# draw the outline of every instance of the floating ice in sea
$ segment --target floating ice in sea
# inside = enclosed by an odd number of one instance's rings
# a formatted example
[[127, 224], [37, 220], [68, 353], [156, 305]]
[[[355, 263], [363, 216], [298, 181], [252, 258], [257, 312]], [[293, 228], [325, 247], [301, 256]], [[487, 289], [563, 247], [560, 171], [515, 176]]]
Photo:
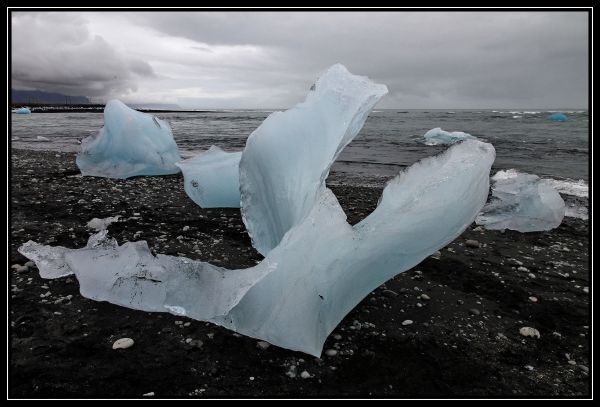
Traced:
[[472, 136], [470, 134], [458, 131], [453, 132], [449, 132], [445, 131], [438, 127], [428, 131], [424, 134], [425, 144], [428, 145], [444, 145], [453, 144], [459, 141], [467, 139], [476, 139]]
[[199, 154], [192, 158], [176, 163], [183, 173], [184, 179], [184, 187], [187, 194], [196, 204], [203, 208], [225, 207], [240, 208], [239, 177], [239, 164], [242, 152], [226, 152], [214, 145], [209, 150]]
[[521, 232], [529, 232], [550, 230], [559, 226], [565, 214], [565, 203], [556, 190], [546, 181], [533, 174], [522, 173], [512, 170], [498, 171], [492, 178], [492, 199], [483, 209], [481, 214], [476, 218], [476, 223], [492, 230], [509, 229]]
[[[127, 243], [119, 246], [101, 233], [93, 236], [85, 248], [74, 250], [38, 245], [30, 241], [18, 249], [22, 254], [35, 261], [49, 257], [52, 261], [38, 265], [41, 274], [52, 275], [73, 272], [79, 280], [82, 296], [147, 311], [163, 311], [211, 322], [279, 346], [319, 356], [327, 336], [350, 310], [374, 289], [395, 275], [412, 267], [460, 235], [473, 220], [485, 202], [489, 188], [489, 172], [495, 156], [494, 147], [477, 140], [466, 140], [451, 147], [442, 154], [421, 160], [387, 183], [377, 208], [355, 227], [346, 223], [346, 216], [334, 195], [324, 184], [327, 172], [341, 149], [360, 129], [368, 113], [385, 89], [363, 78], [351, 76], [342, 66], [334, 66], [316, 84], [316, 92], [287, 115], [274, 114], [281, 119], [267, 119], [248, 141], [252, 153], [242, 157], [240, 176], [242, 206], [259, 205], [277, 213], [270, 221], [286, 220], [287, 228], [267, 229], [283, 232], [282, 238], [260, 264], [248, 269], [229, 270], [186, 258], [152, 254], [144, 241]], [[290, 211], [285, 210], [291, 199], [280, 196], [286, 193], [303, 200]], [[299, 137], [308, 137], [311, 147], [303, 148]], [[314, 133], [324, 135], [320, 146], [314, 139]], [[276, 171], [275, 175], [263, 172], [265, 179], [259, 180], [260, 171]], [[253, 180], [255, 191], [244, 184]], [[59, 264], [63, 269], [61, 273], [52, 273]], [[275, 178], [282, 172], [285, 184]], [[300, 126], [297, 132], [287, 126]]]
[[20, 114], [31, 114], [31, 110], [29, 108], [23, 107], [18, 109], [17, 109], [13, 111], [13, 113]]
[[123, 179], [134, 176], [147, 175], [163, 175], [179, 173], [179, 168], [174, 164], [181, 159], [169, 125], [165, 122], [151, 115], [136, 111], [117, 100], [112, 100], [107, 103], [104, 113], [105, 124], [99, 133], [86, 138], [82, 141], [81, 152], [77, 155], [76, 162], [83, 175]]
[[562, 122], [567, 121], [567, 116], [562, 113], [558, 112], [557, 112], [548, 116], [548, 119], [552, 121]]

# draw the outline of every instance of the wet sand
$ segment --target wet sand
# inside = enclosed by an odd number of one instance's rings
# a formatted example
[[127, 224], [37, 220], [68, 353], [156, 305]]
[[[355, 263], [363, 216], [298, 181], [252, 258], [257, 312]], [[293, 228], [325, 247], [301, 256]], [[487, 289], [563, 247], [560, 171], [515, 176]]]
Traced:
[[[152, 392], [155, 397], [269, 397], [349, 396], [353, 397], [536, 396], [589, 396], [591, 390], [588, 372], [590, 347], [589, 276], [589, 237], [587, 221], [566, 217], [561, 226], [553, 231], [527, 234], [482, 230], [473, 225], [440, 253], [439, 260], [431, 257], [377, 289], [351, 311], [326, 341], [321, 359], [273, 346], [261, 349], [255, 340], [217, 326], [168, 314], [147, 313], [81, 297], [75, 277], [41, 280], [36, 267], [11, 268], [9, 395], [13, 397], [140, 396]], [[146, 239], [153, 252], [186, 256], [230, 268], [250, 267], [263, 258], [252, 248], [238, 209], [200, 209], [185, 194], [181, 175], [114, 180], [79, 176], [73, 154], [13, 149], [10, 205], [11, 236], [9, 265], [22, 265], [27, 261], [16, 249], [29, 239], [46, 244], [82, 248], [92, 232], [85, 227], [89, 219], [120, 215], [122, 221], [109, 226], [110, 235], [120, 242]], [[351, 223], [357, 223], [375, 208], [381, 188], [332, 186]], [[112, 350], [113, 341], [123, 337], [134, 338], [135, 344], [129, 349]], [[524, 326], [538, 329], [541, 338], [523, 337], [518, 331]]]

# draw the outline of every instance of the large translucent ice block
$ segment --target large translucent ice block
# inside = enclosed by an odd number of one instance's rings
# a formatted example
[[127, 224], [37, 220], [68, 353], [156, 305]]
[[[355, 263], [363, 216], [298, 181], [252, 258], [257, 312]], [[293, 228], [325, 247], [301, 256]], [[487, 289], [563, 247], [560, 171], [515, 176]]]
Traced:
[[337, 64], [328, 69], [314, 84], [305, 101], [286, 111], [272, 113], [248, 138], [240, 163], [240, 177], [241, 209], [244, 223], [256, 249], [264, 255], [277, 245], [286, 232], [303, 220], [311, 210], [333, 163], [341, 151], [358, 134], [371, 110], [388, 89], [383, 85], [376, 84], [365, 77], [350, 74], [344, 66]]
[[565, 213], [565, 204], [559, 193], [554, 189], [548, 181], [542, 180], [536, 175], [524, 173], [512, 169], [505, 171], [499, 171], [492, 178], [492, 197], [489, 203], [485, 205], [481, 214], [476, 218], [476, 223], [492, 230], [509, 229], [521, 232], [546, 231], [558, 227], [561, 223]]
[[234, 208], [240, 208], [239, 175], [239, 163], [243, 152], [226, 152], [214, 145], [209, 150], [199, 154], [192, 158], [176, 163], [184, 175], [184, 187], [187, 194], [196, 204], [203, 208], [229, 207]]
[[[489, 172], [495, 153], [492, 145], [472, 140], [468, 140], [452, 147], [443, 154], [420, 161], [389, 182], [384, 191], [378, 206], [368, 217], [353, 227], [346, 222], [346, 216], [332, 192], [321, 184], [313, 206], [305, 218], [286, 233], [278, 246], [257, 266], [242, 270], [228, 270], [205, 263], [179, 257], [152, 255], [145, 242], [135, 242], [117, 246], [111, 242], [76, 250], [44, 246], [29, 242], [20, 248], [20, 252], [37, 263], [41, 254], [64, 266], [63, 273], [74, 272], [80, 283], [81, 292], [84, 296], [146, 311], [163, 311], [211, 322], [282, 347], [319, 356], [326, 338], [349, 311], [374, 289], [397, 274], [409, 269], [457, 237], [473, 220], [485, 202], [489, 188]], [[44, 267], [55, 267], [40, 263], [40, 274], [48, 274]], [[99, 235], [94, 240], [107, 240], [105, 236]]]
[[84, 176], [93, 176], [124, 179], [132, 176], [149, 175], [163, 175], [179, 173], [179, 168], [174, 164], [181, 159], [169, 125], [165, 122], [151, 115], [134, 110], [117, 100], [112, 100], [107, 103], [104, 112], [104, 126], [98, 134], [88, 137], [82, 141], [81, 150], [76, 159], [76, 163]]

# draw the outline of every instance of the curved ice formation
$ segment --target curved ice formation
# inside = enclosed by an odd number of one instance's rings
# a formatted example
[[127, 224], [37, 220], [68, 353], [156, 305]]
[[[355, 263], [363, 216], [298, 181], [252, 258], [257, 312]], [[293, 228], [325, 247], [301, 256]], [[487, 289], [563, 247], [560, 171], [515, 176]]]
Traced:
[[565, 204], [559, 193], [554, 189], [548, 181], [542, 180], [536, 175], [518, 172], [513, 169], [498, 172], [492, 177], [492, 199], [483, 209], [481, 214], [476, 218], [476, 223], [492, 230], [509, 229], [521, 232], [546, 231], [556, 228], [560, 225], [565, 214]]
[[98, 134], [86, 138], [82, 141], [81, 150], [76, 159], [76, 163], [84, 176], [93, 176], [124, 179], [132, 176], [149, 175], [165, 175], [179, 173], [179, 168], [174, 164], [181, 159], [169, 125], [165, 122], [151, 115], [133, 110], [118, 100], [112, 100], [107, 103], [104, 112], [105, 125]]
[[211, 146], [209, 150], [201, 153], [192, 158], [176, 163], [183, 173], [184, 179], [184, 187], [187, 194], [196, 204], [203, 208], [212, 208], [223, 207], [240, 208], [239, 177], [239, 163], [243, 152], [226, 152], [215, 146]]
[[562, 122], [567, 121], [567, 116], [562, 113], [558, 112], [556, 112], [546, 117], [550, 120], [553, 121]]
[[[320, 188], [317, 199], [305, 219], [287, 232], [278, 246], [269, 252], [265, 259], [255, 267], [241, 270], [229, 270], [186, 258], [160, 255], [154, 258], [144, 241], [117, 246], [110, 241], [101, 248], [90, 247], [74, 250], [38, 245], [30, 241], [19, 249], [22, 254], [36, 262], [42, 275], [52, 275], [45, 269], [63, 265], [62, 275], [74, 272], [79, 281], [82, 295], [140, 310], [169, 312], [211, 322], [282, 347], [319, 356], [326, 338], [349, 311], [371, 291], [395, 275], [412, 267], [460, 235], [473, 220], [485, 202], [489, 187], [489, 171], [495, 156], [494, 148], [489, 144], [473, 140], [468, 140], [452, 147], [441, 155], [425, 159], [415, 164], [389, 182], [383, 192], [379, 205], [368, 217], [353, 227], [346, 222], [346, 216], [332, 192], [324, 187]], [[38, 263], [41, 258], [51, 258], [52, 262]], [[102, 240], [106, 237], [95, 235], [90, 240]]]
[[20, 114], [30, 114], [32, 113], [30, 109], [25, 107], [21, 107], [13, 111], [13, 113]]
[[358, 134], [371, 110], [388, 91], [384, 85], [376, 84], [365, 77], [353, 75], [341, 64], [336, 64], [328, 69], [317, 81], [303, 102], [284, 112], [274, 112], [249, 136], [240, 161], [240, 185], [242, 217], [255, 248], [264, 255], [278, 244], [286, 232], [303, 220], [311, 210], [328, 175], [331, 166], [341, 151]]
[[326, 338], [347, 313], [371, 291], [390, 278], [409, 269], [460, 235], [482, 209], [489, 191], [489, 172], [495, 157], [494, 146], [477, 140], [466, 140], [451, 147], [440, 155], [422, 160], [402, 172], [387, 184], [376, 210], [354, 227], [347, 223], [345, 214], [334, 195], [324, 184], [331, 165], [343, 147], [357, 134], [371, 109], [387, 89], [364, 78], [351, 75], [341, 65], [335, 65], [320, 79], [306, 101], [287, 112], [272, 115], [251, 135], [240, 162], [240, 188], [245, 220], [267, 257], [255, 267], [239, 270], [229, 270], [186, 258], [151, 254], [145, 241], [126, 243], [121, 246], [106, 237], [106, 231], [93, 235], [85, 248], [72, 250], [39, 245], [30, 241], [18, 249], [22, 254], [38, 263], [41, 275], [56, 277], [72, 273], [78, 278], [82, 295], [140, 310], [168, 312], [214, 323], [279, 346], [319, 356]]
[[444, 145], [453, 144], [459, 141], [467, 139], [476, 139], [476, 138], [467, 133], [462, 132], [458, 131], [450, 132], [445, 131], [438, 127], [427, 131], [424, 135], [424, 141], [426, 145]]

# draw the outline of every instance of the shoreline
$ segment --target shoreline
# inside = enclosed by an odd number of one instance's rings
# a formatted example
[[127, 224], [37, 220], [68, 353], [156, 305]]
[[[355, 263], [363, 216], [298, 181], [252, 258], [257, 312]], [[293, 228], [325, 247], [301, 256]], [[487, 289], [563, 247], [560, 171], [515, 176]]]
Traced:
[[[72, 396], [140, 396], [151, 391], [160, 396], [378, 396], [382, 397], [441, 396], [585, 396], [591, 394], [589, 375], [589, 326], [589, 236], [588, 221], [566, 217], [560, 227], [549, 232], [529, 233], [487, 231], [472, 225], [442, 251], [439, 260], [431, 257], [378, 288], [352, 310], [329, 337], [323, 350], [336, 350], [335, 355], [317, 358], [273, 346], [260, 350], [256, 340], [207, 323], [167, 314], [148, 313], [81, 298], [75, 277], [42, 281], [36, 269], [9, 270], [12, 287], [10, 306], [11, 313], [9, 394], [15, 397]], [[122, 221], [109, 226], [109, 234], [120, 242], [145, 239], [155, 253], [182, 255], [229, 268], [247, 268], [263, 259], [252, 247], [238, 209], [201, 209], [185, 195], [181, 175], [114, 180], [80, 176], [72, 153], [12, 149], [10, 264], [23, 264], [26, 260], [15, 249], [27, 240], [73, 248], [84, 246], [91, 232], [84, 227], [90, 219], [121, 215]], [[374, 209], [383, 188], [330, 185], [353, 225]], [[130, 349], [115, 351], [110, 346], [119, 337], [132, 337], [136, 344]], [[540, 339], [522, 337], [518, 330], [525, 326], [535, 327], [541, 335]], [[466, 240], [478, 240], [480, 247], [467, 247]], [[311, 378], [299, 377], [305, 369]]]

